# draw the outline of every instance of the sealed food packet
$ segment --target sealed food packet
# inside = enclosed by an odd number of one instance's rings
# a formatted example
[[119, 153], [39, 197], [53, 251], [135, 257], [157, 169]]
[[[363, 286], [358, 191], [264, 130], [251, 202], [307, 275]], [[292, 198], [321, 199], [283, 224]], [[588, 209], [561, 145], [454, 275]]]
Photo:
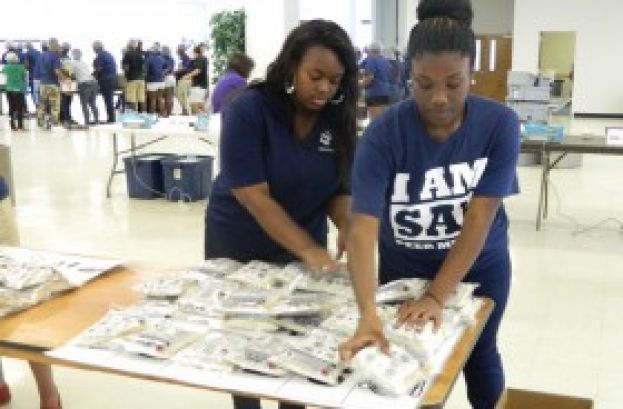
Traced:
[[285, 351], [287, 348], [281, 337], [273, 336], [269, 337], [255, 338], [253, 339], [249, 338], [246, 343], [237, 348], [230, 349], [225, 356], [225, 360], [242, 369], [266, 375], [277, 377], [282, 377], [287, 375], [288, 371], [275, 363], [274, 358]]
[[336, 385], [340, 382], [344, 367], [339, 360], [338, 353], [339, 344], [347, 338], [325, 330], [319, 329], [309, 331], [305, 336], [299, 337], [288, 337], [286, 341], [288, 348], [273, 359], [276, 364], [293, 372], [302, 376], [330, 385]]
[[242, 267], [243, 264], [237, 261], [231, 259], [225, 258], [215, 258], [206, 260], [198, 266], [190, 269], [210, 276], [223, 278], [227, 276]]
[[82, 333], [79, 337], [76, 343], [79, 346], [95, 348], [100, 347], [106, 348], [108, 342], [116, 338], [122, 337], [141, 330], [145, 324], [145, 319], [141, 317], [127, 313], [126, 311], [113, 309], [107, 312], [105, 316]]
[[261, 261], [254, 260], [246, 264], [228, 276], [229, 279], [234, 280], [254, 288], [266, 290], [283, 287], [283, 283], [279, 279], [276, 274], [277, 271], [281, 270], [281, 267]]
[[43, 266], [31, 265], [8, 264], [0, 268], [0, 282], [5, 287], [16, 290], [21, 290], [31, 288], [42, 284], [51, 281], [58, 279], [58, 277], [52, 268]]
[[352, 366], [360, 380], [364, 381], [371, 385], [372, 389], [379, 394], [397, 397], [407, 395], [420, 383], [426, 380], [427, 376], [418, 359], [412, 356], [410, 353], [400, 346], [392, 345], [389, 357], [375, 346], [365, 348], [357, 353], [351, 362]]
[[154, 322], [149, 322], [139, 331], [112, 341], [112, 344], [121, 348], [124, 352], [139, 355], [145, 357], [160, 359], [170, 359], [180, 350], [191, 344], [201, 337], [202, 333], [188, 329], [176, 324], [173, 320], [164, 319]]
[[144, 295], [144, 296], [152, 298], [176, 298], [181, 296], [189, 285], [190, 284], [188, 280], [182, 277], [173, 275], [171, 276], [163, 276], [154, 278], [139, 284], [133, 288]]
[[349, 276], [345, 266], [337, 272], [313, 271], [302, 263], [298, 262], [293, 262], [285, 266], [280, 274], [303, 276], [297, 283], [296, 288], [301, 290], [326, 293], [341, 296], [339, 297], [350, 299], [354, 298]]
[[220, 331], [211, 331], [200, 339], [178, 352], [172, 359], [173, 362], [181, 365], [199, 369], [211, 370], [218, 371], [231, 372], [233, 368], [232, 364], [225, 359], [225, 355], [229, 352], [232, 344], [246, 342], [248, 338], [241, 335]]
[[400, 280], [395, 280], [378, 287], [376, 293], [376, 303], [387, 303], [403, 301], [420, 298], [424, 293], [428, 284], [426, 280], [416, 279], [398, 279]]

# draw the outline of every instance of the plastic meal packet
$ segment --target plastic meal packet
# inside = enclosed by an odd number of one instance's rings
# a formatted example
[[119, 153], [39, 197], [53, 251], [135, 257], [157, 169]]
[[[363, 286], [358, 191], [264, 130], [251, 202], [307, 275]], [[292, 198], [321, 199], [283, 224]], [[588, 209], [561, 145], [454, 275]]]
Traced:
[[347, 336], [323, 329], [318, 328], [310, 331], [304, 336], [300, 337], [288, 337], [287, 342], [291, 349], [301, 351], [329, 363], [337, 363], [339, 360], [338, 350], [340, 343], [346, 340]]
[[[236, 342], [236, 335], [219, 331], [215, 331], [207, 334], [202, 338], [181, 350], [172, 358], [173, 362], [186, 366], [201, 369], [230, 372], [232, 369], [232, 365], [224, 359], [229, 350], [229, 345]], [[248, 337], [239, 336], [246, 342]]]
[[225, 258], [215, 258], [206, 260], [200, 265], [192, 269], [192, 270], [200, 272], [206, 274], [210, 276], [219, 277], [225, 277], [242, 267], [242, 263], [231, 259]]
[[0, 314], [2, 316], [27, 308], [47, 299], [51, 298], [53, 288], [52, 284], [45, 283], [32, 288], [21, 290], [17, 290], [4, 288], [0, 288], [0, 307], [4, 310]]
[[229, 351], [225, 357], [226, 360], [240, 368], [271, 376], [279, 377], [287, 375], [288, 371], [279, 366], [275, 363], [274, 358], [285, 351], [287, 347], [280, 337], [268, 337], [251, 339], [241, 348], [237, 348]]
[[336, 363], [330, 363], [311, 354], [305, 351], [292, 348], [288, 348], [287, 350], [273, 358], [274, 363], [294, 373], [329, 385], [334, 386], [340, 383], [343, 372], [342, 366]]
[[246, 264], [239, 269], [229, 275], [228, 278], [245, 284], [251, 287], [266, 290], [283, 287], [283, 285], [276, 275], [276, 272], [282, 268], [269, 263], [254, 260]]
[[234, 292], [219, 300], [217, 306], [217, 311], [227, 316], [236, 315], [242, 315], [246, 316], [253, 315], [268, 315], [266, 304], [272, 295], [269, 291], [261, 290], [239, 290], [241, 291]]
[[173, 357], [175, 353], [189, 345], [198, 339], [201, 335], [199, 332], [186, 329], [171, 320], [161, 320], [157, 322], [151, 322], [139, 331], [112, 342], [125, 352], [158, 359], [169, 359]]
[[379, 287], [376, 292], [376, 303], [383, 303], [403, 301], [411, 299], [419, 299], [424, 293], [427, 286], [427, 281], [418, 279], [399, 279], [385, 284]]
[[303, 290], [327, 293], [337, 295], [343, 298], [352, 299], [354, 296], [346, 267], [336, 272], [331, 272], [313, 271], [306, 267], [303, 263], [298, 262], [294, 262], [285, 266], [281, 274], [294, 275], [299, 274], [304, 277], [297, 282], [296, 288]]
[[461, 282], [457, 287], [450, 298], [446, 302], [444, 308], [450, 308], [461, 309], [465, 304], [470, 302], [473, 298], [473, 294], [475, 290], [480, 285], [477, 283], [473, 283]]
[[305, 315], [275, 318], [273, 321], [279, 328], [299, 334], [305, 334], [314, 329], [318, 328], [327, 318], [325, 314], [318, 314], [316, 315]]
[[155, 298], [175, 298], [181, 296], [184, 292], [189, 283], [187, 279], [177, 276], [161, 276], [149, 280], [145, 282], [141, 283], [134, 287], [135, 290], [148, 297]]
[[281, 316], [317, 315], [331, 308], [333, 304], [331, 295], [320, 293], [301, 293], [297, 292], [283, 298], [278, 298], [273, 301], [269, 300], [266, 305], [271, 315]]
[[52, 269], [48, 267], [32, 265], [10, 265], [0, 273], [0, 280], [4, 286], [11, 289], [20, 290], [31, 288], [44, 283], [57, 279], [57, 275]]
[[377, 393], [384, 395], [395, 396], [402, 396], [406, 395], [419, 383], [425, 380], [427, 375], [422, 369], [420, 362], [403, 348], [392, 344], [390, 355], [386, 355], [375, 346], [365, 348], [357, 353], [350, 363], [360, 379], [367, 381]]
[[77, 340], [77, 345], [88, 347], [105, 347], [106, 343], [114, 339], [139, 331], [145, 324], [145, 320], [137, 316], [126, 313], [128, 312], [117, 310], [109, 310], [105, 316], [82, 333]]
[[357, 307], [354, 305], [346, 305], [336, 311], [321, 323], [320, 327], [327, 330], [347, 336], [351, 336], [355, 331], [357, 327], [359, 319], [359, 313]]

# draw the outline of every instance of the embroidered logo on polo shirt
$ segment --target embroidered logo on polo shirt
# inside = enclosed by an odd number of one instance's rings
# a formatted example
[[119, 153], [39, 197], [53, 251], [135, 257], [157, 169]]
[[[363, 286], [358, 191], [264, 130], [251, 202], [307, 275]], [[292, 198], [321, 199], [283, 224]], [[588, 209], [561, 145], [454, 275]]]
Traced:
[[319, 151], [324, 152], [334, 152], [334, 150], [332, 144], [333, 136], [330, 130], [326, 130], [320, 134], [319, 143], [320, 141]]

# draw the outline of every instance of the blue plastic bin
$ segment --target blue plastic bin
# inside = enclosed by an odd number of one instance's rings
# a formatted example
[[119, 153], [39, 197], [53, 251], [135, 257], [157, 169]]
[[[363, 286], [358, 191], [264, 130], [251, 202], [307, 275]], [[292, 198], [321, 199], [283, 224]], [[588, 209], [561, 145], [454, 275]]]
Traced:
[[207, 156], [187, 155], [189, 156], [182, 156], [170, 157], [162, 160], [162, 166], [164, 178], [164, 189], [167, 199], [171, 201], [196, 201], [208, 198], [211, 189], [212, 179], [213, 157]]
[[124, 160], [129, 198], [146, 199], [151, 199], [163, 197], [164, 193], [164, 185], [163, 172], [161, 162], [164, 158], [170, 157], [170, 155], [164, 154], [144, 154], [125, 157]]

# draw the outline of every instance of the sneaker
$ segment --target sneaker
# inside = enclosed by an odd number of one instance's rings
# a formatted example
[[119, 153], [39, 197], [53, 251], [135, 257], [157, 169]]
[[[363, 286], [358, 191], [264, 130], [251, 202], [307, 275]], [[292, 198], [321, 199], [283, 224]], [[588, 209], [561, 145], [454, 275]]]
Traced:
[[11, 395], [10, 390], [7, 384], [4, 384], [0, 386], [0, 405], [4, 405], [10, 402], [11, 398]]

